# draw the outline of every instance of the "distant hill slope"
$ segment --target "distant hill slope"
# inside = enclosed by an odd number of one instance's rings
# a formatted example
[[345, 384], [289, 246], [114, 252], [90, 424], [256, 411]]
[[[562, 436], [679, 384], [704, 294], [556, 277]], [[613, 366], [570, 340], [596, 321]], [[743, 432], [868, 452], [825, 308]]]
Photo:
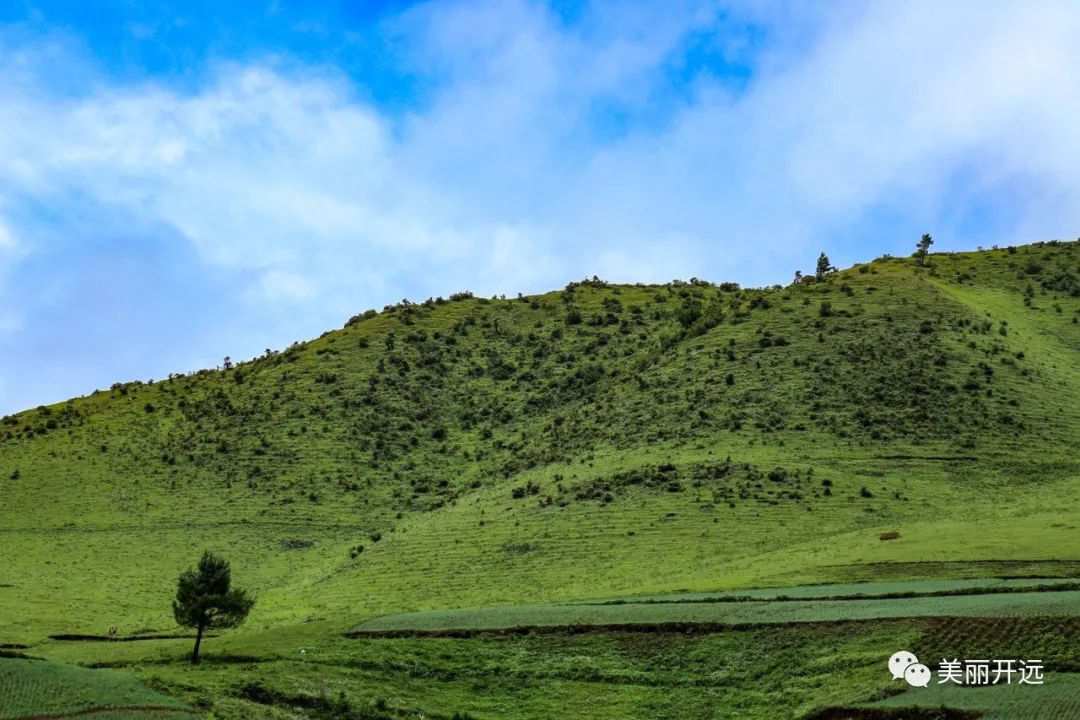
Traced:
[[357, 315], [343, 329], [236, 366], [148, 383], [116, 384], [111, 390], [2, 418], [0, 435], [0, 639], [127, 622], [127, 632], [167, 627], [170, 584], [205, 545], [223, 549], [261, 597], [252, 621], [273, 622], [445, 606], [734, 586], [782, 577], [808, 581], [844, 579], [865, 562], [1080, 559], [1073, 518], [1080, 504], [1080, 253], [1078, 243], [1049, 243], [981, 252], [932, 255], [926, 269], [910, 258], [880, 259], [795, 286], [753, 289], [695, 281], [641, 287], [586, 281], [540, 296], [491, 301], [464, 294]]

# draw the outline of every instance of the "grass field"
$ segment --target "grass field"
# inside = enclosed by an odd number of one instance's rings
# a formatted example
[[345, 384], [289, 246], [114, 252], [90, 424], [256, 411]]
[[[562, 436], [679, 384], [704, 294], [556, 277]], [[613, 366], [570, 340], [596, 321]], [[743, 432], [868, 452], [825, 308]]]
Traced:
[[360, 624], [354, 630], [357, 634], [387, 632], [436, 632], [460, 630], [501, 630], [524, 628], [680, 623], [737, 625], [763, 623], [829, 622], [897, 617], [1080, 617], [1080, 590], [916, 597], [897, 599], [807, 600], [753, 602], [674, 602], [652, 603], [541, 605], [433, 611], [379, 617]]
[[386, 718], [449, 717], [458, 712], [476, 718], [600, 717], [685, 718], [756, 718], [803, 717], [822, 708], [866, 705], [867, 698], [899, 689], [886, 670], [886, 659], [899, 648], [909, 648], [922, 657], [1029, 657], [1036, 654], [1047, 665], [1046, 686], [1017, 688], [1036, 707], [1040, 691], [1067, 697], [1069, 691], [1053, 689], [1080, 671], [1080, 618], [999, 617], [886, 619], [841, 623], [778, 624], [707, 633], [614, 630], [594, 633], [500, 634], [464, 638], [424, 637], [353, 640], [322, 626], [231, 635], [218, 641], [218, 651], [197, 669], [183, 662], [188, 643], [172, 640], [125, 643], [46, 642], [40, 650], [67, 662], [94, 662], [131, 668], [155, 687], [167, 687], [192, 704], [212, 702], [215, 714], [239, 717], [332, 717], [332, 713], [312, 709], [345, 693], [353, 708]]
[[583, 600], [581, 604], [609, 604], [629, 602], [647, 603], [692, 602], [731, 602], [745, 600], [799, 599], [848, 599], [854, 597], [889, 597], [989, 593], [1003, 593], [1033, 590], [1037, 591], [1055, 589], [1080, 589], [1071, 587], [1079, 581], [1068, 578], [1025, 578], [989, 577], [985, 578], [917, 580], [893, 582], [871, 582], [764, 588], [693, 593], [678, 593]]
[[[124, 670], [214, 718], [392, 717], [587, 718], [803, 717], [823, 708], [865, 705], [890, 686], [879, 664], [902, 642], [930, 644], [930, 628], [962, 646], [997, 640], [1019, 653], [1053, 652], [1061, 672], [1079, 672], [1072, 627], [1079, 591], [1041, 586], [1080, 579], [1080, 243], [1060, 243], [934, 256], [928, 269], [907, 258], [878, 259], [806, 285], [755, 290], [697, 282], [634, 286], [588, 281], [540, 296], [503, 300], [458, 296], [362, 314], [325, 336], [225, 368], [132, 383], [0, 419], [0, 642], [57, 662]], [[203, 666], [185, 666], [190, 641], [64, 642], [48, 639], [63, 634], [136, 636], [176, 633], [169, 605], [178, 575], [208, 547], [232, 560], [234, 581], [258, 598], [245, 626], [205, 641]], [[348, 639], [355, 628], [555, 626], [596, 621], [619, 624], [676, 622], [768, 625], [687, 636], [658, 628], [518, 637]], [[698, 602], [744, 595], [758, 602]]]
[[1080, 674], [1059, 674], [1048, 684], [1024, 687], [1004, 685], [984, 687], [957, 687], [952, 685], [940, 686], [932, 684], [926, 688], [913, 689], [898, 695], [867, 705], [873, 708], [930, 708], [946, 707], [977, 712], [984, 720], [1028, 720], [1034, 718], [1070, 720], [1080, 717]]
[[[892, 621], [856, 627], [810, 627], [778, 626], [774, 630], [688, 636], [683, 633], [644, 634], [620, 632], [583, 636], [517, 636], [467, 639], [412, 638], [359, 641], [335, 635], [311, 641], [311, 634], [278, 639], [234, 636], [228, 644], [228, 654], [238, 659], [192, 668], [179, 660], [183, 649], [177, 644], [112, 643], [100, 648], [86, 643], [57, 644], [70, 661], [122, 652], [124, 664], [141, 665], [140, 674], [157, 684], [171, 684], [195, 703], [201, 694], [215, 698], [215, 707], [240, 715], [253, 704], [248, 697], [280, 698], [279, 702], [255, 703], [253, 717], [296, 717], [287, 704], [336, 695], [343, 689], [356, 707], [385, 706], [384, 717], [448, 717], [457, 711], [478, 718], [577, 717], [763, 717], [814, 707], [814, 702], [844, 703], [859, 700], [864, 683], [885, 687], [888, 676], [880, 672], [880, 654], [898, 640], [914, 644], [919, 629], [901, 622]], [[838, 670], [852, 681], [852, 688], [827, 682]], [[174, 662], [145, 662], [159, 652], [172, 655]], [[764, 697], [775, 697], [779, 704], [762, 704]], [[252, 693], [252, 684], [271, 692]]]
[[150, 690], [135, 678], [127, 674], [108, 670], [90, 670], [47, 661], [0, 658], [0, 720], [29, 720], [36, 717], [93, 717], [102, 720], [192, 720], [201, 716], [174, 698]]

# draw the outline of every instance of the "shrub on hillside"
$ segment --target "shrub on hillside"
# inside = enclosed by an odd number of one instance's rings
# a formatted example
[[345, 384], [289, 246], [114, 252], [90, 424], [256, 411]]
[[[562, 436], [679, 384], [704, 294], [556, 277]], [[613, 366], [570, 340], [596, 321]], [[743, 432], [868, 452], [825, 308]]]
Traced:
[[530, 495], [537, 495], [540, 491], [540, 486], [533, 481], [529, 481], [525, 486], [516, 487], [512, 489], [512, 497], [515, 499], [521, 499]]

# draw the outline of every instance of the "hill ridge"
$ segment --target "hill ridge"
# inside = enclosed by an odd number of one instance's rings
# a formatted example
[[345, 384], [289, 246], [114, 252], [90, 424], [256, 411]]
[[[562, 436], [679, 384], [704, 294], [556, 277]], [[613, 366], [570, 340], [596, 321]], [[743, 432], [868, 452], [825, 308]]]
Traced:
[[[138, 565], [141, 550], [116, 549], [122, 538], [154, 538], [164, 556], [144, 569], [124, 569], [107, 586], [141, 588], [131, 614], [142, 626], [167, 627], [168, 620], [150, 598], [156, 566], [170, 574], [189, 563], [190, 543], [229, 548], [248, 559], [265, 623], [291, 620], [349, 606], [356, 617], [376, 611], [515, 601], [540, 591], [549, 600], [692, 586], [731, 573], [719, 584], [768, 579], [749, 558], [773, 559], [786, 547], [808, 563], [806, 572], [860, 557], [852, 543], [877, 542], [862, 560], [898, 559], [915, 548], [905, 534], [894, 545], [877, 541], [877, 533], [939, 519], [950, 503], [1002, 517], [986, 494], [1041, 488], [1010, 520], [1017, 529], [1026, 515], [1057, 523], [1053, 506], [1071, 507], [1077, 464], [1068, 450], [1080, 436], [1077, 365], [1065, 362], [1080, 345], [1080, 253], [1077, 242], [932, 256], [924, 269], [913, 258], [883, 258], [831, 274], [820, 282], [757, 289], [694, 280], [663, 285], [612, 285], [599, 280], [571, 283], [565, 290], [508, 300], [488, 300], [465, 294], [358, 315], [339, 329], [256, 360], [150, 383], [132, 383], [0, 420], [0, 517], [8, 538], [48, 536], [29, 557], [11, 558], [12, 575], [23, 583], [40, 557], [68, 558], [72, 540], [83, 529], [98, 528], [88, 548], [111, 549]], [[43, 569], [44, 586], [72, 588], [79, 578]], [[292, 596], [318, 587], [321, 600], [301, 609]], [[427, 573], [439, 586], [418, 595], [406, 589]], [[813, 537], [837, 537], [832, 553], [813, 553]], [[348, 601], [349, 587], [368, 586], [380, 597]], [[32, 627], [69, 632], [77, 629], [54, 619]], [[481, 580], [509, 573], [505, 592]], [[59, 602], [43, 598], [44, 619]]]

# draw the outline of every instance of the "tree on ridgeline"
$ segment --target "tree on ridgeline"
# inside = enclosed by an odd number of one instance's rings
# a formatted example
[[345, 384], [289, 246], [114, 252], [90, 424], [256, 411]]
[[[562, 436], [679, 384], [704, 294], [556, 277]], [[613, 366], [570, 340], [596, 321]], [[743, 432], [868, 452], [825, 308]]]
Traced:
[[231, 587], [231, 570], [229, 562], [209, 551], [205, 551], [196, 569], [189, 569], [180, 575], [173, 607], [175, 621], [182, 626], [196, 629], [197, 633], [191, 660], [193, 665], [199, 663], [199, 650], [204, 630], [231, 628], [242, 624], [256, 601], [246, 591]]
[[934, 242], [930, 234], [923, 234], [921, 239], [917, 244], [917, 249], [915, 255], [919, 266], [926, 266], [928, 263], [929, 248]]
[[823, 279], [827, 274], [836, 270], [836, 269], [831, 263], [825, 252], [822, 252], [817, 260], [816, 269], [816, 276], [819, 280]]

